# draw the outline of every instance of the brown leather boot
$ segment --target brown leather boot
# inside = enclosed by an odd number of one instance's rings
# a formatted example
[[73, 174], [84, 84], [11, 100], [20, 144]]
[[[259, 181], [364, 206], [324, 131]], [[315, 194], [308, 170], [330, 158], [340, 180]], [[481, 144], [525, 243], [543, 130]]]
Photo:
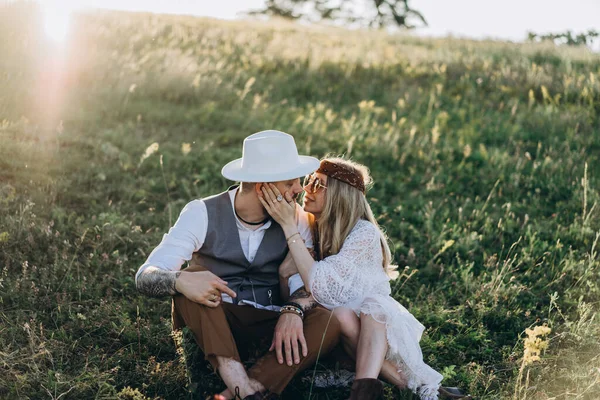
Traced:
[[383, 390], [383, 386], [382, 382], [377, 379], [367, 378], [362, 379], [358, 379], [353, 382], [349, 399], [347, 400], [376, 400], [382, 398]]
[[439, 393], [444, 397], [441, 398], [455, 399], [472, 400], [472, 398], [469, 394], [465, 394], [461, 389], [454, 387], [445, 387], [441, 386], [439, 389]]

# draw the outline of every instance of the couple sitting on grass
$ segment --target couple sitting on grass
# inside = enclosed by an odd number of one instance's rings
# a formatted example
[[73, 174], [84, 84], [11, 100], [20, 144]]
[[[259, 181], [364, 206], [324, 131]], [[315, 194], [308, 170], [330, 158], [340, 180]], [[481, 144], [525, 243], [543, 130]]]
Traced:
[[[356, 376], [349, 399], [376, 399], [382, 396], [383, 386], [378, 376], [400, 388], [409, 388], [424, 400], [437, 399], [439, 392], [447, 398], [468, 398], [457, 389], [441, 387], [442, 375], [424, 363], [419, 343], [424, 327], [405, 308], [392, 298], [390, 286], [391, 256], [385, 235], [377, 224], [365, 195], [371, 181], [367, 167], [339, 158], [318, 159], [299, 155], [292, 136], [278, 131], [263, 131], [247, 137], [243, 145], [243, 157], [226, 164], [222, 170], [223, 177], [242, 183], [220, 194], [188, 203], [173, 226], [136, 273], [136, 285], [139, 291], [150, 296], [173, 296], [172, 314], [174, 330], [187, 325], [207, 359], [219, 373], [227, 388], [223, 393], [212, 395], [212, 399], [276, 399], [297, 373], [309, 367], [334, 348], [340, 339], [344, 349], [356, 362]], [[248, 345], [265, 337], [272, 338], [270, 350], [246, 372], [239, 356]], [[304, 189], [303, 210], [295, 201]], [[306, 176], [303, 189], [299, 177]]]

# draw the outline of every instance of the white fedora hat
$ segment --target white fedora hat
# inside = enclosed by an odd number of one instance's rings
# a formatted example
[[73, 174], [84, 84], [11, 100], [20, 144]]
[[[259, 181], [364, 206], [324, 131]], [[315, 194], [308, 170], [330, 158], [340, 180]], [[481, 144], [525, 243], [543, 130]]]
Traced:
[[249, 136], [244, 140], [242, 158], [231, 161], [222, 168], [221, 174], [229, 180], [243, 182], [273, 182], [298, 178], [313, 172], [319, 168], [320, 163], [317, 158], [299, 155], [294, 139], [291, 135], [275, 130], [266, 130]]

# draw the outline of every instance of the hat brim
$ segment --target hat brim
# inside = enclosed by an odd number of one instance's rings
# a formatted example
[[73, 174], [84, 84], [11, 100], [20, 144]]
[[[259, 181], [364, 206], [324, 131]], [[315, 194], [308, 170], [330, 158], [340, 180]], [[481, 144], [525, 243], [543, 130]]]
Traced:
[[223, 167], [221, 172], [224, 177], [230, 180], [238, 182], [274, 182], [288, 180], [302, 177], [315, 171], [319, 168], [320, 162], [317, 158], [306, 156], [298, 156], [297, 163], [284, 170], [280, 169], [275, 171], [261, 172], [244, 170], [242, 166], [242, 159], [237, 159], [230, 162]]

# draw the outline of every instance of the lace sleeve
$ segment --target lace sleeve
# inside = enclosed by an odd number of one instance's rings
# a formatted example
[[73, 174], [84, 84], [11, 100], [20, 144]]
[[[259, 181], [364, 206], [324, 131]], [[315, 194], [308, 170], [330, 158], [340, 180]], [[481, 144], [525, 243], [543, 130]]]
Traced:
[[316, 301], [328, 308], [333, 308], [344, 305], [363, 297], [363, 293], [370, 287], [369, 282], [374, 279], [373, 272], [376, 267], [382, 271], [382, 253], [380, 241], [380, 235], [376, 227], [368, 221], [360, 220], [345, 240], [339, 253], [328, 257], [314, 264], [311, 272], [310, 283], [311, 291]]

